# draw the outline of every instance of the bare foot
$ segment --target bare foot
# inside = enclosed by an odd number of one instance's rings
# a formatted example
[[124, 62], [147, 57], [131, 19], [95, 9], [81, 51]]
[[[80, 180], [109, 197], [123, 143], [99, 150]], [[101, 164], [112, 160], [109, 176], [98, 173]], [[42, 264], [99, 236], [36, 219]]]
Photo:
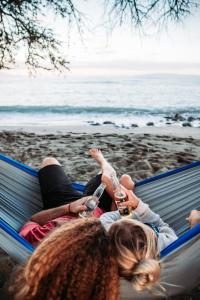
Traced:
[[121, 185], [125, 187], [125, 188], [129, 190], [133, 190], [135, 186], [135, 185], [130, 176], [126, 174], [124, 174], [120, 177], [120, 181], [119, 179]]
[[117, 173], [116, 172], [114, 169], [107, 161], [104, 157], [101, 151], [101, 150], [94, 148], [93, 148], [89, 150], [89, 154], [95, 159], [100, 166], [102, 170], [102, 174], [106, 174], [106, 175], [110, 176]]
[[101, 165], [105, 160], [105, 159], [101, 151], [102, 150], [100, 150], [96, 148], [93, 148], [89, 150], [89, 154]]

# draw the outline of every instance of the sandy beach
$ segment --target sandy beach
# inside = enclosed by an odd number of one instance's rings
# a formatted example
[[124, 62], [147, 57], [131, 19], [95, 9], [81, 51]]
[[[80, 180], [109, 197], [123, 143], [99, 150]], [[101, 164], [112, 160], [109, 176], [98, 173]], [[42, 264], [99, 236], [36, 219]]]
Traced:
[[[35, 126], [34, 129], [30, 127], [23, 128], [17, 127], [4, 127], [0, 128], [0, 153], [8, 156], [16, 160], [38, 169], [42, 160], [46, 156], [53, 156], [57, 158], [63, 166], [66, 172], [71, 175], [72, 180], [85, 183], [94, 175], [99, 171], [97, 164], [88, 156], [88, 149], [94, 147], [100, 148], [110, 163], [116, 168], [118, 175], [125, 173], [131, 175], [134, 180], [138, 180], [179, 167], [200, 159], [200, 154], [199, 150], [200, 144], [200, 128], [183, 128], [177, 127], [153, 128], [117, 129], [107, 126], [100, 126], [96, 127], [90, 126], [84, 128], [76, 127], [51, 127], [45, 128]], [[2, 285], [10, 273], [13, 266], [12, 262], [7, 255], [0, 253], [0, 284]]]
[[163, 172], [192, 162], [200, 159], [199, 147], [200, 145], [200, 128], [183, 128], [179, 127], [161, 128], [151, 127], [153, 128], [120, 129], [116, 130], [109, 126], [94, 127], [90, 126], [84, 128], [76, 127], [49, 127], [47, 128], [35, 126], [34, 130], [30, 127], [20, 128], [16, 127], [4, 128], [0, 128], [0, 153], [4, 154], [30, 166], [34, 168], [39, 168], [42, 160], [45, 156], [52, 156], [57, 158], [63, 166], [66, 172], [70, 174], [73, 180], [81, 182], [87, 182], [87, 180], [98, 172], [98, 165], [88, 156], [88, 149], [95, 147], [100, 148], [103, 152], [105, 156], [116, 169], [119, 175], [127, 173], [135, 179], [145, 178], [153, 175], [159, 172]]

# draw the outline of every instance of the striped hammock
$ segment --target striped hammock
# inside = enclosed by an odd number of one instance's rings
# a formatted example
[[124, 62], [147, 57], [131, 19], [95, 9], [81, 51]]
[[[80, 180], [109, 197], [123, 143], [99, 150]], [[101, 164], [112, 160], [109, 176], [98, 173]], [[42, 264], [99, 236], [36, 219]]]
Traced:
[[[200, 210], [200, 160], [184, 167], [137, 182], [135, 192], [145, 202], [149, 204], [152, 209], [162, 217], [164, 221], [170, 225], [176, 232], [179, 238], [161, 252], [161, 260], [164, 266], [161, 276], [161, 281], [166, 289], [168, 295], [178, 295], [188, 292], [200, 284], [200, 224], [189, 230], [188, 224], [186, 219], [191, 209], [196, 209]], [[42, 210], [42, 204], [37, 171], [12, 159], [0, 154], [0, 247], [18, 262], [24, 262], [35, 249], [17, 233], [21, 226], [35, 213]], [[139, 293], [135, 292], [127, 281], [121, 279], [121, 299], [163, 299], [163, 296], [156, 295], [152, 295], [148, 293]], [[72, 185], [79, 191], [84, 191], [84, 186], [76, 183]]]

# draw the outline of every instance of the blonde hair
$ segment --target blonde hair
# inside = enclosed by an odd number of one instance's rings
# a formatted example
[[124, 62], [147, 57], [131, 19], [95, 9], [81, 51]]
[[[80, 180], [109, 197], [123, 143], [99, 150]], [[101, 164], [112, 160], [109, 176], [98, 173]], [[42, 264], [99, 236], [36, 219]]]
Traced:
[[90, 218], [88, 219], [80, 219], [63, 225], [50, 234], [36, 249], [27, 262], [17, 273], [13, 278], [13, 282], [10, 287], [10, 293], [15, 295], [14, 299], [21, 300], [59, 300], [64, 299], [69, 300], [73, 299], [80, 300], [106, 300], [104, 299], [114, 300], [118, 299], [119, 291], [119, 284], [118, 265], [115, 258], [112, 254], [110, 241], [108, 235], [97, 218]]
[[159, 281], [160, 275], [160, 266], [158, 258], [158, 254], [157, 239], [154, 232], [149, 226], [142, 223], [136, 220], [121, 220], [114, 223], [110, 228], [109, 233], [114, 252], [119, 266], [119, 275], [132, 282], [135, 289], [139, 291], [145, 289], [145, 288], [150, 289]]

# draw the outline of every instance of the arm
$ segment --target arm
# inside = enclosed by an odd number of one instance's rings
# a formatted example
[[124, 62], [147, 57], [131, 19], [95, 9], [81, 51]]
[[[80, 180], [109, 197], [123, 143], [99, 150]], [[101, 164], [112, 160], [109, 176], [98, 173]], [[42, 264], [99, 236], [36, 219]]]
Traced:
[[145, 203], [140, 199], [131, 191], [126, 191], [128, 199], [129, 200], [125, 202], [121, 205], [125, 205], [130, 206], [134, 209], [133, 216], [133, 217], [137, 219], [143, 223], [152, 223], [154, 224], [158, 227], [159, 231], [159, 249], [163, 249], [164, 248], [178, 238], [174, 231], [168, 224], [164, 222], [160, 216], [152, 211], [146, 203]]
[[31, 217], [30, 221], [33, 222], [37, 223], [42, 226], [43, 225], [47, 223], [49, 221], [55, 219], [59, 217], [70, 213], [70, 204], [68, 204], [54, 208], [41, 211], [35, 214]]
[[50, 220], [52, 220], [64, 215], [71, 213], [78, 213], [87, 209], [87, 207], [83, 204], [87, 201], [88, 197], [84, 197], [80, 199], [70, 203], [70, 204], [63, 205], [58, 207], [41, 211], [35, 214], [31, 217], [30, 222], [34, 222], [40, 224], [38, 225], [43, 225], [47, 223]]
[[174, 231], [168, 224], [164, 222], [160, 216], [152, 211], [147, 204], [146, 204], [140, 200], [140, 201], [137, 208], [135, 209], [134, 216], [135, 217], [140, 221], [144, 223], [151, 223], [155, 224], [158, 228], [159, 230], [159, 234], [158, 245], [160, 250], [161, 250], [177, 239], [177, 236]]
[[156, 225], [157, 227], [161, 227], [167, 224], [163, 222], [163, 221], [158, 214], [154, 213], [149, 207], [148, 204], [145, 203], [139, 198], [131, 191], [124, 188], [124, 190], [126, 193], [128, 198], [126, 202], [123, 202], [118, 205], [120, 205], [125, 206], [123, 205], [131, 207], [133, 210], [133, 216], [143, 223], [152, 223]]
[[107, 230], [105, 231], [108, 231], [113, 223], [118, 220], [122, 218], [121, 217], [119, 211], [115, 211], [113, 212], [109, 212], [105, 213], [100, 217], [100, 221], [105, 229]]

